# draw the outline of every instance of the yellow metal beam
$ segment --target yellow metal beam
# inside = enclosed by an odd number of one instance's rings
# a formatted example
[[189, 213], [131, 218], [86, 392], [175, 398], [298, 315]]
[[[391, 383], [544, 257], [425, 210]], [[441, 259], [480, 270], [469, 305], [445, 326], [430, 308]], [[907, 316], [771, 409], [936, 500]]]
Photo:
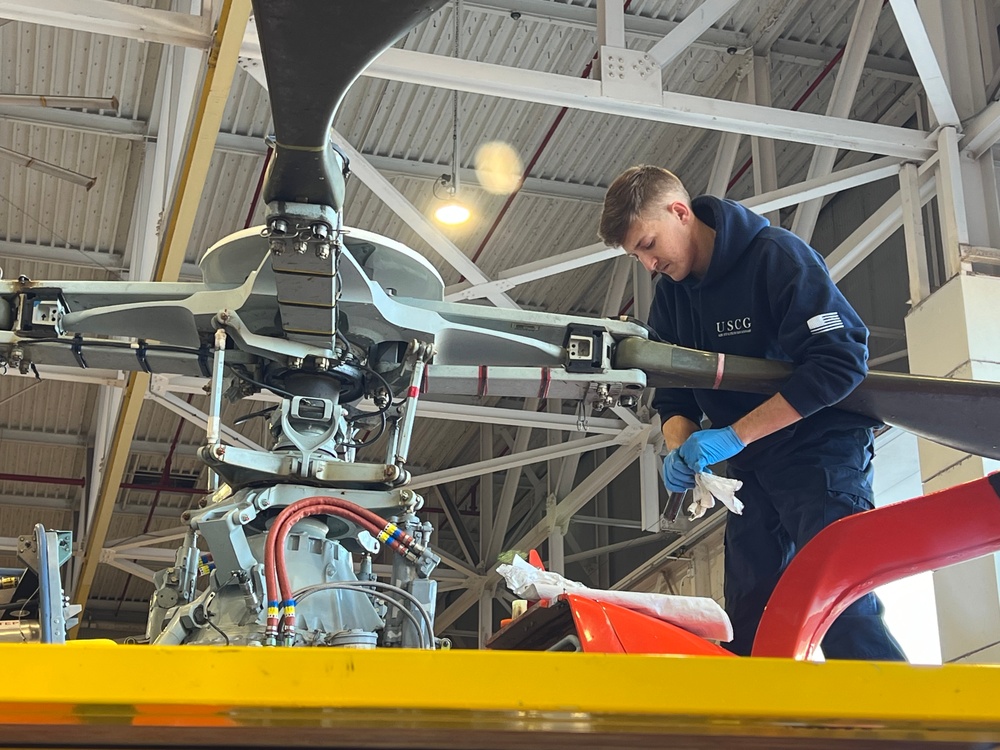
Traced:
[[25, 741], [12, 728], [55, 744], [49, 731], [59, 725], [75, 725], [68, 737], [81, 745], [99, 729], [104, 743], [138, 742], [142, 728], [176, 729], [215, 728], [215, 735], [198, 737], [209, 744], [264, 744], [282, 736], [318, 746], [359, 746], [396, 737], [396, 743], [422, 747], [439, 735], [450, 748], [525, 745], [554, 747], [530, 731], [578, 737], [591, 747], [599, 736], [625, 738], [624, 747], [639, 737], [686, 738], [682, 746], [737, 747], [740, 739], [755, 738], [753, 747], [800, 747], [835, 739], [994, 743], [1000, 740], [1000, 668], [978, 666], [915, 667], [903, 664], [852, 662], [805, 663], [788, 660], [515, 652], [176, 647], [85, 647], [86, 641], [66, 646], [0, 645], [0, 660], [11, 675], [60, 675], [60, 679], [22, 679], [0, 683], [0, 732], [7, 742]]
[[[239, 51], [251, 11], [251, 0], [226, 0], [222, 8], [220, 20], [208, 58], [206, 72], [174, 203], [166, 225], [166, 234], [154, 279], [158, 281], [176, 281], [185, 257], [224, 110], [238, 62]], [[97, 505], [87, 539], [84, 560], [74, 600], [85, 607], [92, 586], [125, 469], [140, 410], [150, 383], [147, 373], [132, 373], [123, 401]]]
[[191, 138], [188, 145], [180, 177], [178, 192], [166, 230], [164, 249], [159, 258], [155, 279], [159, 281], [176, 281], [179, 276], [200, 204], [203, 188], [210, 164], [232, 82], [238, 63], [239, 53], [251, 12], [251, 0], [225, 0], [213, 44], [209, 52], [208, 63]]

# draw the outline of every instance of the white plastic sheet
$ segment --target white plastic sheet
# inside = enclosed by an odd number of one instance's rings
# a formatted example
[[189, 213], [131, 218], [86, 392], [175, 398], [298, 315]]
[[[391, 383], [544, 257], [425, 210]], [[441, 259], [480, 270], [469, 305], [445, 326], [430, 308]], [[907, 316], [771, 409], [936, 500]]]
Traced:
[[505, 580], [509, 589], [518, 597], [529, 600], [553, 599], [564, 593], [570, 593], [597, 601], [610, 603], [666, 621], [704, 638], [728, 642], [733, 636], [731, 622], [722, 607], [711, 598], [677, 596], [651, 593], [615, 591], [592, 589], [553, 572], [540, 570], [516, 556], [513, 563], [498, 566], [497, 571]]

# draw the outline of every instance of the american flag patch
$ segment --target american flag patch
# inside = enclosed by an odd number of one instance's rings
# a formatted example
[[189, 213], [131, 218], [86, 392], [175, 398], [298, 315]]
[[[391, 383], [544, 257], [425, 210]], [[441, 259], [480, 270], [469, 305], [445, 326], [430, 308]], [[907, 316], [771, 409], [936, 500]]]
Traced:
[[807, 326], [813, 335], [845, 327], [838, 312], [830, 312], [815, 316], [807, 320]]

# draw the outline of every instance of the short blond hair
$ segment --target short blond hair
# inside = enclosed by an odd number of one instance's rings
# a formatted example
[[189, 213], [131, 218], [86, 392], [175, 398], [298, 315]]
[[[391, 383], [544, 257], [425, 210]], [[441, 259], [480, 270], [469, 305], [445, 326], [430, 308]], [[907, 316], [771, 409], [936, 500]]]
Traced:
[[630, 228], [643, 212], [658, 200], [668, 195], [675, 195], [690, 204], [689, 194], [680, 179], [671, 172], [658, 166], [646, 165], [637, 165], [628, 169], [617, 177], [608, 189], [605, 198], [598, 231], [599, 238], [610, 247], [621, 247]]

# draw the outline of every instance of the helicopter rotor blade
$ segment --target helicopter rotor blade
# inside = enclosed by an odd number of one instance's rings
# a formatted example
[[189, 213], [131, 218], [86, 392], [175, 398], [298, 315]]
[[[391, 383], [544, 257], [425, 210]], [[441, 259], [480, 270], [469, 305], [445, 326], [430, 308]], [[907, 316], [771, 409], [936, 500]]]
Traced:
[[344, 200], [343, 160], [328, 145], [334, 116], [348, 90], [364, 68], [401, 37], [445, 4], [444, 0], [252, 0], [270, 99], [276, 143], [263, 191], [265, 204], [277, 201], [331, 206], [339, 212]]
[[[834, 408], [868, 416], [954, 449], [989, 458], [1000, 459], [1000, 383], [943, 378], [871, 371], [860, 385]], [[646, 372], [648, 386], [727, 390], [761, 394], [774, 394], [793, 371], [793, 365], [783, 362], [731, 355], [722, 355], [634, 337], [621, 340], [615, 349], [614, 364], [615, 368], [637, 368]]]

